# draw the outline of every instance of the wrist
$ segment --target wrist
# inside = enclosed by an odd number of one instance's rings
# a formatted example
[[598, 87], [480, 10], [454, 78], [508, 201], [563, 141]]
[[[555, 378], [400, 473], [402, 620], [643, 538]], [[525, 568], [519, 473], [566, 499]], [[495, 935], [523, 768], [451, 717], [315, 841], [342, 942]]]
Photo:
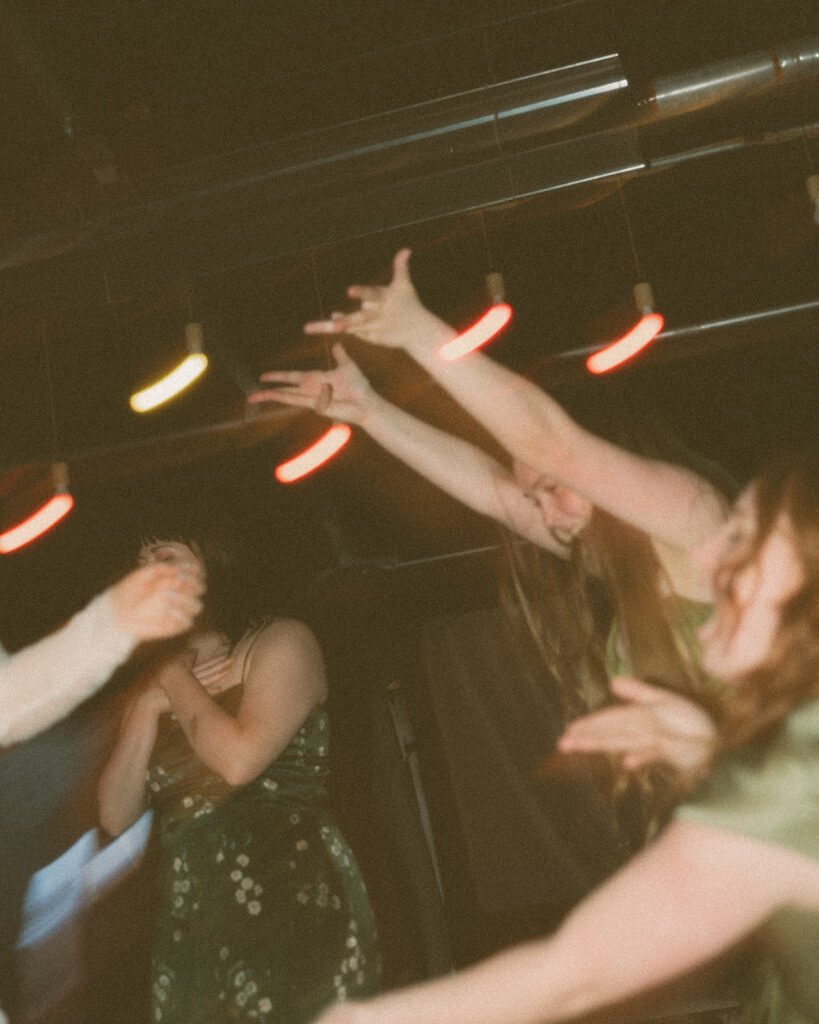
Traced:
[[424, 310], [426, 315], [424, 321], [419, 323], [417, 328], [409, 337], [404, 347], [408, 354], [419, 363], [426, 365], [433, 361], [439, 361], [438, 352], [442, 346], [457, 336], [458, 332], [455, 328], [428, 310]]
[[87, 606], [86, 614], [95, 616], [96, 639], [110, 645], [123, 660], [133, 651], [139, 639], [128, 626], [121, 593], [116, 584], [95, 597]]
[[356, 424], [369, 433], [376, 432], [380, 423], [384, 421], [389, 412], [390, 404], [380, 395], [376, 391], [372, 390], [365, 400], [361, 404], [361, 411]]

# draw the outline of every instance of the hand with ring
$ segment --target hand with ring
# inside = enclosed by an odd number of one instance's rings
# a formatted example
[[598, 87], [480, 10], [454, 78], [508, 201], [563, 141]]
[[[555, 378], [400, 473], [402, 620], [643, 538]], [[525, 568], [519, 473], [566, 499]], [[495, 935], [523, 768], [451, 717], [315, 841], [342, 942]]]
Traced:
[[331, 419], [350, 423], [363, 424], [371, 408], [378, 400], [378, 396], [354, 361], [349, 357], [340, 343], [335, 343], [332, 350], [336, 363], [335, 368], [327, 371], [312, 370], [306, 371], [270, 371], [261, 376], [261, 381], [277, 386], [258, 391], [248, 397], [252, 403], [273, 402], [312, 410]]

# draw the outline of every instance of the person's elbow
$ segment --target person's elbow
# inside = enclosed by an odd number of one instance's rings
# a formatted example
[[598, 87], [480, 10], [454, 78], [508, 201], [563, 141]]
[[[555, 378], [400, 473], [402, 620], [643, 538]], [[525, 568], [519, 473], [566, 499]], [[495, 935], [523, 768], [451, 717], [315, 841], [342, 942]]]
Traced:
[[224, 765], [219, 773], [226, 784], [232, 787], [240, 787], [246, 785], [251, 782], [257, 777], [261, 769], [254, 765], [239, 759], [232, 759]]
[[270, 761], [275, 760], [276, 752], [263, 756], [252, 750], [238, 749], [227, 754], [215, 769], [224, 782], [231, 787], [239, 787], [244, 786], [256, 779]]

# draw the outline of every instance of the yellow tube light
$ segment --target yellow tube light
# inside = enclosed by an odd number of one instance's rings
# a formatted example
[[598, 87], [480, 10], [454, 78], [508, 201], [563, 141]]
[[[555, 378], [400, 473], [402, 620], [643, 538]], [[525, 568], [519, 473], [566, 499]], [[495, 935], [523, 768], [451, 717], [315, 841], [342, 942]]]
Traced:
[[201, 350], [201, 324], [189, 322], [186, 326], [186, 337], [189, 354], [171, 371], [153, 384], [133, 394], [130, 399], [130, 405], [133, 410], [140, 413], [149, 411], [170, 400], [195, 381], [206, 370], [208, 363], [207, 357]]

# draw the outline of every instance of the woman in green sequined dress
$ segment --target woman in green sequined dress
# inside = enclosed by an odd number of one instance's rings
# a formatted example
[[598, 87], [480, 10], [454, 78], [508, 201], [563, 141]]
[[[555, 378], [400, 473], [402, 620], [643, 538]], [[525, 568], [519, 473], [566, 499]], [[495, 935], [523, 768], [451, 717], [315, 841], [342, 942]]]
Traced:
[[[334, 999], [377, 991], [378, 959], [373, 919], [364, 884], [350, 848], [324, 805], [328, 758], [327, 683], [317, 639], [302, 622], [279, 618], [235, 638], [213, 619], [213, 600], [207, 601], [205, 617], [190, 631], [185, 649], [156, 666], [126, 712], [117, 745], [100, 781], [100, 822], [112, 836], [121, 833], [150, 805], [157, 813], [160, 842], [158, 901], [152, 953], [152, 1019], [170, 1024], [265, 1021], [280, 1024], [301, 1024]], [[195, 542], [158, 539], [144, 543], [139, 561], [205, 562]]]

